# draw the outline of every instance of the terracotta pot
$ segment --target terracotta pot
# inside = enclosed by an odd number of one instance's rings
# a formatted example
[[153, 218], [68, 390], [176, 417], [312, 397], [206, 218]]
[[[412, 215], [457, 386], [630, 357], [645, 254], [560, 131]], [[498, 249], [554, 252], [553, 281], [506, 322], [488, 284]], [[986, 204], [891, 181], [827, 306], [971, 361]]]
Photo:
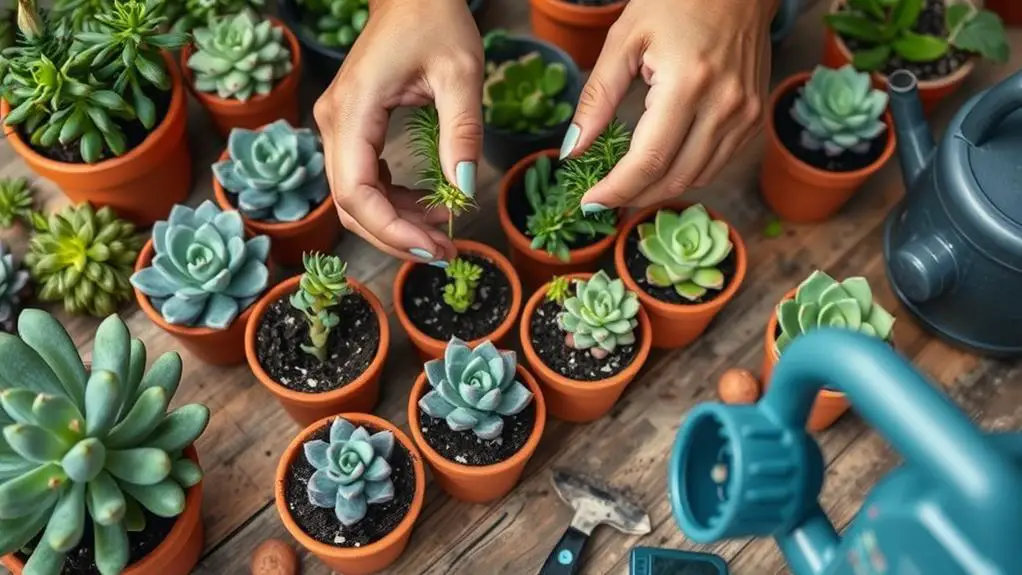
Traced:
[[608, 31], [623, 11], [627, 3], [625, 0], [604, 6], [586, 6], [561, 0], [530, 0], [530, 18], [533, 34], [538, 38], [554, 43], [570, 54], [581, 69], [588, 70], [594, 66], [605, 42]]
[[291, 390], [279, 384], [263, 369], [256, 352], [256, 340], [261, 321], [270, 305], [279, 298], [295, 291], [301, 279], [300, 275], [288, 279], [269, 290], [255, 305], [245, 331], [244, 350], [249, 367], [258, 380], [273, 394], [292, 418], [301, 425], [307, 425], [334, 414], [344, 412], [371, 412], [376, 406], [379, 396], [379, 379], [389, 351], [390, 336], [388, 319], [382, 303], [368, 288], [351, 278], [347, 280], [350, 287], [365, 298], [374, 311], [379, 325], [379, 347], [370, 365], [358, 378], [339, 388], [321, 393], [307, 393]]
[[[631, 364], [615, 376], [599, 381], [577, 381], [563, 376], [545, 364], [535, 351], [531, 335], [531, 319], [537, 308], [545, 299], [549, 283], [539, 288], [530, 298], [526, 304], [519, 330], [520, 342], [526, 361], [541, 383], [550, 414], [558, 419], [575, 423], [587, 423], [598, 419], [609, 412], [627, 387], [637, 375], [647, 360], [654, 338], [650, 317], [642, 306], [638, 315], [640, 335], [639, 350]], [[566, 276], [570, 280], [589, 278], [592, 274], [583, 273]]]
[[[500, 348], [516, 323], [522, 306], [522, 290], [520, 278], [510, 261], [497, 251], [489, 246], [478, 242], [466, 240], [454, 240], [459, 253], [478, 255], [491, 260], [503, 273], [509, 281], [512, 295], [507, 317], [491, 333], [467, 342], [470, 346], [475, 346], [487, 340], [491, 341]], [[398, 270], [393, 286], [393, 302], [395, 314], [423, 361], [436, 358], [442, 358], [448, 342], [428, 336], [412, 323], [404, 307], [403, 298], [403, 288], [414, 266], [428, 264], [406, 261]]]
[[787, 79], [775, 88], [771, 96], [769, 111], [766, 118], [766, 131], [767, 141], [764, 158], [760, 171], [760, 190], [765, 202], [783, 220], [794, 223], [808, 223], [826, 220], [838, 212], [864, 183], [890, 160], [896, 147], [896, 137], [891, 112], [885, 112], [884, 120], [887, 125], [887, 143], [879, 158], [870, 165], [859, 170], [844, 172], [833, 172], [820, 169], [800, 160], [785, 145], [778, 136], [773, 112], [787, 94], [803, 85], [810, 77], [810, 73], [801, 73]]
[[[742, 238], [729, 223], [729, 238], [733, 245], [736, 263], [735, 273], [728, 285], [711, 300], [700, 304], [684, 305], [668, 303], [655, 298], [642, 289], [628, 271], [625, 260], [627, 238], [639, 224], [652, 218], [659, 208], [664, 207], [680, 211], [693, 204], [686, 202], [670, 202], [662, 205], [648, 207], [635, 214], [623, 225], [615, 247], [614, 258], [616, 270], [628, 289], [636, 292], [645, 310], [649, 315], [652, 328], [652, 346], [661, 349], [674, 349], [686, 347], [701, 335], [720, 311], [732, 300], [742, 284], [747, 270], [747, 256], [746, 247]], [[724, 220], [716, 212], [706, 209], [714, 220]]]
[[1022, 26], [1022, 4], [1017, 0], [985, 0], [984, 7], [989, 10], [998, 14], [1003, 19], [1005, 26]]
[[292, 518], [285, 496], [286, 479], [289, 467], [296, 457], [304, 456], [303, 445], [311, 436], [325, 426], [330, 425], [335, 416], [329, 416], [313, 423], [300, 432], [292, 441], [282, 455], [276, 471], [274, 492], [276, 508], [284, 526], [300, 545], [313, 554], [332, 570], [345, 575], [367, 575], [381, 571], [396, 561], [405, 549], [413, 527], [423, 507], [425, 488], [425, 471], [421, 456], [413, 442], [392, 423], [376, 416], [358, 413], [342, 413], [337, 415], [357, 425], [365, 425], [381, 430], [390, 430], [395, 438], [410, 454], [416, 478], [415, 494], [406, 515], [394, 529], [380, 540], [366, 546], [354, 548], [342, 548], [320, 542], [307, 535]]
[[[512, 221], [508, 208], [509, 200], [515, 186], [524, 179], [527, 169], [532, 166], [539, 157], [544, 155], [554, 160], [558, 159], [559, 151], [551, 149], [535, 153], [521, 160], [505, 173], [501, 181], [498, 196], [498, 214], [501, 227], [508, 241], [509, 258], [521, 277], [524, 289], [533, 290], [551, 280], [554, 276], [575, 273], [595, 273], [599, 267], [599, 261], [613, 246], [616, 235], [608, 236], [586, 247], [570, 251], [569, 262], [564, 262], [547, 252], [531, 248], [531, 239], [518, 230]], [[625, 210], [618, 210], [618, 221], [624, 220]]]
[[429, 464], [438, 485], [453, 498], [472, 503], [487, 503], [501, 498], [511, 491], [518, 482], [529, 460], [536, 451], [543, 434], [547, 412], [543, 393], [533, 376], [519, 364], [517, 370], [518, 377], [534, 394], [536, 417], [532, 432], [524, 446], [509, 459], [492, 465], [480, 466], [463, 465], [445, 458], [434, 450], [426, 440], [421, 431], [419, 401], [429, 389], [429, 383], [424, 372], [419, 375], [409, 395], [408, 412], [409, 427], [414, 441]]
[[[254, 220], [242, 215], [246, 230], [253, 235], [268, 235], [271, 239], [271, 256], [278, 264], [289, 267], [302, 267], [304, 253], [316, 251], [324, 253], [332, 253], [342, 230], [332, 199], [328, 196], [322, 203], [301, 220], [293, 222], [270, 222]], [[231, 203], [225, 190], [215, 176], [212, 177], [215, 200], [222, 210], [236, 210], [237, 206]], [[229, 157], [229, 153], [225, 150], [218, 159], [222, 161]]]
[[209, 114], [213, 124], [222, 137], [226, 138], [233, 128], [243, 128], [253, 130], [283, 118], [296, 127], [300, 125], [300, 121], [298, 91], [302, 74], [302, 56], [301, 47], [295, 35], [283, 22], [271, 16], [266, 16], [275, 26], [282, 29], [290, 52], [293, 69], [288, 75], [278, 81], [268, 95], [255, 95], [244, 102], [234, 99], [225, 99], [218, 97], [216, 93], [201, 92], [194, 87], [194, 71], [188, 67], [187, 62], [195, 50], [192, 43], [181, 48], [180, 63], [186, 86], [193, 96]]
[[[198, 562], [204, 547], [204, 526], [202, 520], [202, 482], [187, 490], [184, 509], [163, 541], [150, 553], [138, 561], [129, 565], [121, 575], [189, 575]], [[2, 557], [0, 562], [15, 575], [22, 575], [25, 563], [13, 553]], [[192, 446], [185, 449], [184, 454], [194, 462], [199, 463], [196, 449]]]
[[[164, 51], [162, 56], [171, 78], [171, 98], [167, 115], [141, 144], [123, 155], [93, 164], [60, 162], [43, 156], [31, 148], [21, 137], [16, 129], [5, 127], [6, 141], [35, 173], [54, 182], [73, 203], [89, 202], [96, 207], [110, 206], [119, 215], [144, 228], [166, 217], [173, 205], [185, 202], [191, 190], [191, 159], [186, 132], [187, 114], [187, 99], [181, 76], [173, 59]], [[3, 100], [0, 104], [0, 116], [6, 117], [10, 110], [8, 103]]]

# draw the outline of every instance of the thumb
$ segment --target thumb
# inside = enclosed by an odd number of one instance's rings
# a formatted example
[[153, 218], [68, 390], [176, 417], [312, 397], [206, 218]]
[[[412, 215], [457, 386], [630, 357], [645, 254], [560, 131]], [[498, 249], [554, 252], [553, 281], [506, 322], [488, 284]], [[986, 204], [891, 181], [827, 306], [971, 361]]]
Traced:
[[457, 74], [444, 74], [443, 80], [435, 85], [434, 100], [439, 122], [440, 157], [444, 173], [466, 196], [474, 197], [476, 190], [476, 172], [483, 139], [482, 112], [482, 66], [473, 64], [460, 66]]
[[581, 154], [589, 147], [610, 123], [615, 116], [618, 107], [624, 98], [637, 71], [637, 64], [630, 51], [619, 42], [612, 42], [609, 35], [608, 40], [604, 45], [600, 55], [581, 93], [573, 121], [566, 133], [560, 149], [560, 159]]

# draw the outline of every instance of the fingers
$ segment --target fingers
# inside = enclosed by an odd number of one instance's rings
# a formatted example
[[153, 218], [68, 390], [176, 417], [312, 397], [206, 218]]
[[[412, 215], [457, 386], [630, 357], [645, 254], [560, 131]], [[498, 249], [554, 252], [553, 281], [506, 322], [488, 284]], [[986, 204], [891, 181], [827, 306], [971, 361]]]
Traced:
[[[360, 236], [376, 248], [398, 259], [421, 261], [439, 267], [446, 267], [448, 261], [456, 257], [457, 253], [449, 238], [438, 230], [427, 228], [427, 234], [438, 244], [437, 252], [430, 257], [406, 253], [392, 247], [376, 237], [364, 227], [353, 217], [342, 208], [337, 206], [338, 215], [343, 226], [347, 229]], [[421, 212], [407, 211], [402, 211], [402, 216], [410, 220], [414, 221], [422, 217]]]
[[437, 63], [429, 78], [440, 125], [440, 157], [445, 175], [467, 196], [474, 197], [476, 192], [476, 170], [481, 150], [483, 133], [481, 101], [482, 97], [483, 67], [482, 54], [465, 54], [460, 52]]

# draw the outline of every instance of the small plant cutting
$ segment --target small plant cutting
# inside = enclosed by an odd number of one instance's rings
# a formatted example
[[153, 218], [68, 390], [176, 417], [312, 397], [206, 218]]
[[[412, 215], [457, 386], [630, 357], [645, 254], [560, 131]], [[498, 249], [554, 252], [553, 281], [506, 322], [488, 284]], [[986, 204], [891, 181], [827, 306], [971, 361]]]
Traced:
[[200, 498], [187, 494], [203, 477], [190, 446], [207, 427], [210, 411], [201, 404], [186, 404], [168, 412], [169, 404], [179, 386], [182, 369], [181, 358], [173, 351], [160, 356], [147, 371], [145, 345], [131, 337], [125, 323], [113, 314], [102, 322], [95, 333], [91, 368], [84, 366], [69, 335], [55, 318], [38, 309], [23, 311], [18, 322], [19, 336], [0, 333], [0, 379], [21, 385], [0, 390], [0, 403], [6, 423], [0, 440], [7, 462], [0, 480], [0, 514], [3, 518], [2, 554], [14, 554], [25, 574], [50, 575], [72, 572], [118, 575], [127, 568], [131, 557], [148, 559], [155, 568], [184, 563], [189, 570], [199, 557], [176, 556], [180, 550], [162, 545], [173, 527], [183, 528], [186, 540], [201, 537]]
[[445, 273], [449, 281], [443, 288], [443, 300], [449, 307], [457, 313], [465, 313], [475, 301], [477, 288], [483, 273], [483, 268], [467, 260], [459, 258], [451, 261], [449, 267], [446, 268]]
[[265, 7], [266, 0], [178, 0], [173, 2], [167, 2], [167, 13], [168, 19], [172, 24], [172, 30], [179, 32], [194, 32], [196, 28], [206, 25], [212, 20], [218, 20], [244, 13], [255, 15]]
[[347, 50], [352, 46], [367, 23], [369, 16], [369, 0], [296, 0], [308, 26], [319, 43], [329, 48]]
[[332, 311], [350, 291], [346, 278], [347, 265], [337, 257], [316, 253], [306, 256], [304, 273], [301, 278], [298, 290], [291, 295], [290, 305], [304, 314], [307, 321], [310, 342], [301, 345], [301, 350], [314, 356], [321, 362], [326, 360], [328, 338], [331, 330], [340, 323], [340, 318]]
[[9, 251], [5, 243], [0, 240], [0, 331], [8, 333], [14, 332], [16, 318], [21, 309], [22, 300], [29, 288], [29, 274], [14, 257]]
[[0, 182], [0, 228], [6, 229], [11, 227], [20, 220], [31, 224], [31, 215], [34, 205], [33, 193], [26, 178], [2, 178]]
[[419, 200], [429, 209], [443, 207], [449, 212], [448, 225], [448, 236], [454, 238], [453, 220], [469, 209], [476, 207], [474, 200], [449, 181], [443, 171], [440, 155], [440, 130], [439, 119], [436, 109], [431, 106], [415, 109], [411, 115], [407, 126], [410, 136], [413, 154], [419, 162], [417, 186], [424, 186], [431, 191]]

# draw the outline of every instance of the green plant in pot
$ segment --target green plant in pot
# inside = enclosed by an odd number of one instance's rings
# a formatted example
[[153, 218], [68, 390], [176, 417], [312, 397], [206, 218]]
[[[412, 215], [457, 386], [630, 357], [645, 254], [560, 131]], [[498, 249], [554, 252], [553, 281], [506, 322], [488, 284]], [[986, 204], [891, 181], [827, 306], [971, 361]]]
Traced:
[[677, 294], [691, 302], [704, 296], [708, 290], [722, 290], [726, 278], [718, 267], [728, 256], [734, 247], [729, 238], [729, 229], [725, 221], [713, 220], [702, 204], [695, 204], [680, 212], [665, 208], [658, 210], [653, 223], [643, 223], [638, 226], [640, 252], [649, 262], [646, 271], [646, 281], [652, 285], [666, 288], [673, 287]]
[[347, 50], [352, 46], [367, 23], [369, 16], [369, 0], [296, 0], [299, 7], [304, 13], [307, 24], [314, 34], [318, 42], [327, 47]]
[[885, 91], [873, 89], [869, 75], [858, 71], [850, 64], [836, 70], [818, 66], [804, 86], [791, 111], [792, 118], [803, 127], [800, 137], [800, 144], [809, 151], [823, 150], [828, 157], [838, 156], [845, 153], [866, 154], [874, 141], [888, 128], [883, 118], [890, 97]]
[[[612, 279], [601, 269], [587, 280], [575, 280], [575, 295], [562, 300], [563, 311], [557, 315], [558, 326], [566, 333], [565, 344], [570, 348], [588, 351], [595, 359], [601, 359], [614, 352], [618, 346], [631, 345], [636, 342], [635, 330], [638, 326], [639, 301], [635, 293], [627, 289], [621, 279]], [[560, 295], [548, 291], [547, 296], [555, 300]]]
[[291, 306], [301, 311], [306, 318], [309, 328], [309, 343], [301, 346], [302, 350], [314, 356], [320, 361], [325, 361], [327, 353], [327, 344], [331, 330], [339, 324], [340, 318], [330, 310], [337, 307], [343, 298], [350, 290], [346, 277], [347, 264], [336, 256], [314, 253], [305, 255], [304, 264], [305, 271], [299, 283], [299, 289], [292, 294], [290, 300]]
[[567, 67], [561, 62], [546, 62], [538, 52], [534, 52], [499, 64], [488, 62], [483, 91], [484, 118], [486, 123], [496, 128], [525, 133], [537, 134], [570, 120], [575, 108], [571, 103], [557, 100], [567, 87]]
[[443, 295], [443, 301], [453, 310], [457, 313], [465, 313], [475, 301], [477, 288], [484, 270], [479, 266], [465, 259], [457, 258], [450, 262], [449, 266], [444, 271], [450, 281], [444, 286]]
[[193, 32], [196, 28], [207, 25], [211, 20], [218, 20], [244, 13], [254, 16], [265, 8], [266, 0], [174, 0], [167, 2], [167, 13], [168, 21], [172, 23], [172, 30], [178, 32]]

